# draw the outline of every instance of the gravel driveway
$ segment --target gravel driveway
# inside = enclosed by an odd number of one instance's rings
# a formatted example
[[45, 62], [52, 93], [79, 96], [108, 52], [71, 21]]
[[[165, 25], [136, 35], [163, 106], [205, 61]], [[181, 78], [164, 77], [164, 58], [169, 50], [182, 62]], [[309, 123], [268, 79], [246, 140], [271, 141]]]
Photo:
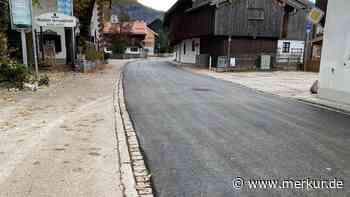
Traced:
[[310, 95], [310, 89], [313, 84], [319, 77], [318, 73], [306, 72], [283, 71], [271, 72], [246, 72], [224, 73], [210, 72], [206, 69], [202, 69], [187, 65], [182, 65], [182, 67], [195, 73], [207, 75], [215, 78], [232, 82], [260, 91], [270, 93], [284, 97], [302, 97]]
[[0, 197], [55, 197], [59, 196], [70, 197], [114, 197], [123, 196], [120, 186], [117, 149], [114, 125], [113, 94], [114, 83], [118, 79], [121, 67], [126, 62], [116, 62], [102, 70], [88, 74], [78, 74], [70, 72], [53, 74], [51, 87], [42, 89], [35, 93], [27, 92], [10, 93], [1, 89], [0, 101]]

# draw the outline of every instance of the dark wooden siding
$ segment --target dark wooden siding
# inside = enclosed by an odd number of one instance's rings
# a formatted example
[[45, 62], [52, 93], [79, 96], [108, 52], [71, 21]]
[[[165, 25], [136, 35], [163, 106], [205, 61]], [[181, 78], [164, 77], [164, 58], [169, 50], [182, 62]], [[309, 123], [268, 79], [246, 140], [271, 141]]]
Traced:
[[297, 12], [290, 15], [288, 23], [288, 28], [287, 37], [284, 39], [295, 40], [305, 40], [306, 38], [306, 31], [307, 17], [308, 11], [306, 10], [298, 10]]
[[[267, 54], [273, 56], [275, 56], [277, 49], [277, 44], [278, 40], [271, 38], [262, 38], [254, 39], [247, 37], [237, 37], [232, 39], [231, 46], [231, 57], [237, 58], [239, 67], [254, 67], [257, 59], [261, 54]], [[228, 41], [227, 37], [223, 36], [217, 36], [215, 37], [209, 37], [201, 38], [201, 54], [209, 54], [212, 56], [214, 65], [212, 66], [216, 66], [217, 62], [217, 58], [220, 56], [227, 56], [227, 51]]]
[[[326, 13], [327, 13], [328, 0], [316, 0], [316, 6], [322, 10]], [[320, 22], [323, 27], [324, 27], [326, 18], [325, 16], [321, 21], [322, 22]]]
[[184, 36], [184, 34], [186, 30], [183, 24], [185, 23], [186, 19], [185, 13], [188, 8], [189, 10], [192, 6], [192, 1], [190, 0], [178, 0], [172, 8], [165, 14], [164, 21], [164, 25], [166, 26], [167, 30], [169, 33], [169, 40], [172, 45], [173, 45], [182, 40]]
[[[283, 9], [271, 0], [245, 0], [241, 1], [236, 1], [232, 4], [225, 4], [221, 6], [216, 10], [215, 19], [215, 35], [226, 36], [230, 35], [235, 36], [242, 36], [265, 37], [279, 37], [281, 28], [281, 18]], [[257, 10], [263, 10], [263, 20], [249, 20], [250, 13]]]
[[214, 31], [214, 23], [215, 15], [214, 17], [215, 8], [207, 6], [200, 9], [187, 12], [178, 12], [173, 15], [171, 19], [169, 30], [169, 37], [171, 44], [175, 44], [180, 41], [185, 39], [204, 36], [213, 35]]
[[213, 35], [214, 31], [214, 27], [215, 17], [214, 12], [215, 14], [215, 9], [216, 8], [207, 6], [207, 7], [202, 8], [199, 10], [192, 11], [186, 13], [186, 20], [184, 24], [183, 24], [186, 28], [187, 32], [186, 33], [186, 38], [194, 37], [198, 37], [210, 35]]

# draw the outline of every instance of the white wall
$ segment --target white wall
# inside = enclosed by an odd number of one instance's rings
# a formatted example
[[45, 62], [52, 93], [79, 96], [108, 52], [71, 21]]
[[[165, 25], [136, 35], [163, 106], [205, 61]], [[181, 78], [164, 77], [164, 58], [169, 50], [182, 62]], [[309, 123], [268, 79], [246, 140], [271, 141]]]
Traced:
[[[304, 41], [294, 40], [280, 40], [278, 41], [277, 54], [278, 54], [280, 58], [276, 60], [281, 63], [282, 63], [289, 60], [287, 60], [288, 57], [292, 57], [292, 54], [293, 50], [302, 50], [302, 54], [304, 52], [305, 44], [305, 42]], [[283, 46], [284, 42], [289, 42], [290, 44], [290, 51], [288, 52], [289, 53], [283, 52]], [[300, 59], [301, 62], [303, 62], [303, 54]], [[284, 59], [285, 58], [287, 59]]]
[[[183, 63], [187, 63], [194, 64], [196, 63], [196, 56], [200, 54], [200, 39], [198, 38], [194, 38], [192, 39], [188, 39], [183, 41], [176, 46], [176, 61]], [[192, 42], [194, 41], [196, 43], [194, 52], [192, 49]], [[184, 53], [184, 44], [186, 47], [186, 53]]]
[[350, 4], [350, 0], [333, 0], [328, 2], [328, 7], [326, 25], [325, 30], [320, 72], [320, 91], [319, 96], [322, 98], [328, 99], [350, 104], [350, 11], [349, 13]]
[[150, 47], [146, 47], [143, 49], [147, 49], [148, 53], [148, 55], [154, 55], [154, 48]]
[[143, 52], [142, 48], [138, 48], [137, 47], [138, 51], [132, 51], [131, 48], [137, 48], [135, 47], [127, 47], [126, 52], [125, 50], [125, 54], [141, 54]]

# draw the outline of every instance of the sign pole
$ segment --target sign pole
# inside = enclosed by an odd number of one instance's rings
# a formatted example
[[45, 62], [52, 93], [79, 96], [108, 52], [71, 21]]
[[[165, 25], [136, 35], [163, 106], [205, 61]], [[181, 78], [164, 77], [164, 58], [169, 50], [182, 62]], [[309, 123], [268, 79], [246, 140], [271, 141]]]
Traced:
[[23, 63], [27, 68], [28, 66], [27, 51], [26, 38], [26, 34], [25, 29], [20, 29], [21, 35], [22, 51]]
[[36, 80], [35, 84], [36, 88], [38, 86], [39, 74], [38, 66], [37, 51], [36, 40], [36, 36], [34, 28], [34, 19], [33, 15], [34, 15], [33, 9], [33, 5], [32, 0], [30, 2], [31, 5], [30, 5], [32, 16], [32, 22], [33, 20], [32, 27], [32, 31], [33, 47], [34, 60], [35, 70], [35, 82]]
[[303, 70], [306, 71], [307, 71], [307, 68], [306, 68], [308, 64], [309, 56], [310, 35], [310, 31], [307, 31], [307, 34], [305, 42], [304, 56], [303, 59], [304, 66]]
[[[75, 44], [76, 46], [75, 41], [76, 41], [75, 38], [75, 29], [76, 28], [72, 27], [72, 54], [73, 52], [72, 57], [73, 57], [72, 60], [73, 66], [75, 70], [75, 56], [76, 58], [75, 51], [76, 53], [75, 46], [76, 48]], [[74, 16], [74, 0], [71, 0], [71, 16]]]

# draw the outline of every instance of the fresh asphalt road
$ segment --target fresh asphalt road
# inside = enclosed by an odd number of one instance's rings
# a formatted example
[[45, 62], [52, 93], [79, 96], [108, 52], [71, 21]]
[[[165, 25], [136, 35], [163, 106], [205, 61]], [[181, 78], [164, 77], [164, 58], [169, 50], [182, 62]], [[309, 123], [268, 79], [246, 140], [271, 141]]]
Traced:
[[[128, 109], [133, 120], [145, 155], [147, 164], [152, 174], [156, 195], [160, 197], [226, 197], [237, 196], [248, 197], [307, 196], [350, 197], [350, 116], [307, 105], [296, 101], [254, 91], [232, 83], [190, 73], [165, 62], [157, 61], [140, 61], [128, 65], [125, 69], [125, 91]], [[301, 189], [277, 189], [265, 190], [251, 189], [245, 184], [241, 190], [234, 190], [231, 181], [237, 177], [241, 177], [246, 180], [253, 179], [303, 180], [308, 178], [323, 180], [336, 178], [344, 181], [344, 189], [312, 189], [308, 191]]]

